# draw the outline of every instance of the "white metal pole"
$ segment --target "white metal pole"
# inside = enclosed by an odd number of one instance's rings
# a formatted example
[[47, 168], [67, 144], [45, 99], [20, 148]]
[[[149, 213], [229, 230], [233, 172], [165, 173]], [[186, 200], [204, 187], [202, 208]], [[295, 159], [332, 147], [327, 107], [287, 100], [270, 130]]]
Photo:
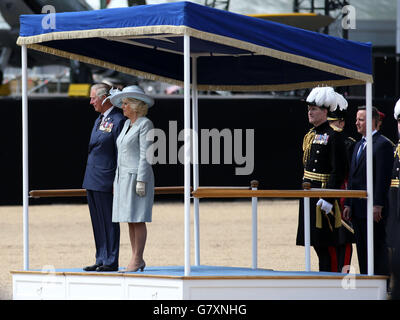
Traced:
[[[197, 80], [197, 57], [193, 56], [192, 59], [192, 120], [193, 134], [192, 138], [193, 148], [193, 190], [195, 191], [199, 186], [199, 173], [198, 140], [198, 103]], [[200, 237], [199, 206], [199, 199], [194, 197], [194, 237], [195, 259], [195, 265], [198, 266], [200, 265]]]
[[[258, 249], [257, 251], [258, 244], [258, 240], [257, 242], [258, 236], [258, 220], [258, 215], [257, 208], [258, 198], [256, 197], [252, 197], [252, 267], [253, 269], [257, 269], [258, 255]], [[257, 190], [257, 186], [252, 186], [252, 190]]]
[[21, 77], [22, 85], [22, 145], [23, 149], [22, 151], [23, 157], [22, 161], [23, 169], [23, 193], [22, 195], [23, 201], [23, 267], [26, 272], [29, 268], [29, 193], [28, 148], [28, 110], [27, 87], [27, 50], [26, 45], [22, 45], [21, 48], [22, 79]]
[[190, 273], [190, 153], [191, 149], [190, 132], [190, 37], [186, 33], [184, 36], [184, 239], [185, 243], [184, 248], [185, 253], [184, 262], [184, 275], [189, 277]]
[[399, 94], [400, 78], [399, 72], [400, 56], [400, 0], [397, 0], [397, 9], [396, 28], [396, 53], [395, 82], [395, 94], [396, 98]]
[[400, 0], [397, 0], [397, 11], [396, 28], [396, 54], [400, 55]]
[[367, 230], [367, 246], [368, 268], [368, 275], [374, 275], [374, 247], [373, 224], [373, 162], [372, 129], [372, 84], [367, 82], [366, 87], [366, 137], [367, 145], [366, 143], [367, 166]]
[[305, 254], [305, 270], [307, 271], [311, 271], [310, 254], [310, 198], [304, 198], [304, 234]]

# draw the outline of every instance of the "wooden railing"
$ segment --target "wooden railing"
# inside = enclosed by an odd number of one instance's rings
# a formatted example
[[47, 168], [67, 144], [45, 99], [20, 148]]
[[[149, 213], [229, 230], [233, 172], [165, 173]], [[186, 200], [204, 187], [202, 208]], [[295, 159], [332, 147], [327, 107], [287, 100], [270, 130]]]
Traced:
[[363, 190], [354, 190], [328, 189], [293, 190], [242, 190], [217, 188], [211, 188], [199, 187], [196, 191], [192, 192], [192, 196], [199, 198], [249, 198], [253, 197], [262, 198], [302, 198], [306, 197], [311, 198], [316, 198], [320, 197], [325, 198], [367, 198], [367, 192]]
[[[50, 189], [48, 190], [33, 190], [29, 192], [30, 197], [33, 198], [66, 197], [86, 197], [86, 189]], [[172, 186], [170, 187], [155, 187], [155, 194], [159, 195], [162, 194], [184, 194], [184, 187], [178, 186]]]
[[[252, 198], [252, 268], [257, 269], [257, 219], [258, 215], [257, 210], [258, 202], [258, 198], [295, 198], [297, 199], [304, 198], [304, 222], [306, 271], [310, 271], [310, 198], [367, 198], [367, 192], [363, 190], [322, 189], [311, 189], [308, 183], [303, 184], [303, 190], [258, 190], [258, 181], [252, 180], [250, 187], [199, 187], [194, 192], [191, 187], [191, 195], [195, 198]], [[86, 189], [55, 189], [51, 190], [33, 190], [29, 192], [30, 198], [57, 197], [82, 197], [86, 196]], [[155, 187], [155, 195], [168, 194], [184, 194], [184, 186], [173, 186], [171, 187]], [[199, 232], [195, 229], [195, 253], [199, 258]], [[198, 229], [199, 223], [195, 223]], [[345, 227], [347, 226], [343, 220]]]
[[[197, 198], [250, 198], [254, 197], [261, 198], [302, 198], [306, 197], [313, 198], [321, 197], [328, 198], [367, 198], [367, 192], [363, 190], [316, 189], [304, 190], [250, 190], [246, 187], [241, 188], [211, 187], [200, 187], [195, 191], [191, 192], [192, 195]], [[48, 190], [33, 190], [29, 192], [30, 197], [34, 198], [55, 197], [82, 197], [86, 196], [86, 189], [50, 189]], [[184, 187], [176, 186], [171, 187], [155, 187], [155, 194], [184, 194]]]

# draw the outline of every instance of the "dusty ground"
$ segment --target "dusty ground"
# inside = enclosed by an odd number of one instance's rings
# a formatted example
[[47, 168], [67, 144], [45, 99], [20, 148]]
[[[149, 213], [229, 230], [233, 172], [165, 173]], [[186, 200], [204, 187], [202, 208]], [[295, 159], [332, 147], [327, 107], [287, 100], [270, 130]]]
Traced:
[[[87, 205], [47, 205], [43, 206], [29, 206], [30, 244], [30, 269], [37, 269], [50, 266], [57, 268], [77, 268], [94, 263], [94, 243], [90, 219]], [[200, 207], [201, 265], [217, 265], [251, 267], [251, 201], [232, 201], [230, 202], [203, 202]], [[258, 267], [279, 270], [304, 270], [304, 248], [295, 245], [297, 225], [298, 202], [291, 200], [259, 200], [258, 211]], [[153, 222], [148, 224], [148, 238], [145, 253], [145, 259], [148, 266], [167, 265], [184, 265], [184, 241], [183, 202], [156, 202], [153, 208]], [[12, 299], [12, 281], [10, 270], [23, 270], [22, 206], [0, 206], [0, 299]], [[125, 267], [130, 257], [130, 248], [127, 225], [121, 224], [120, 266]], [[316, 254], [311, 249], [311, 270], [318, 270]], [[359, 272], [356, 255], [353, 254], [352, 265], [355, 271]], [[192, 240], [192, 260], [194, 264], [194, 253]]]

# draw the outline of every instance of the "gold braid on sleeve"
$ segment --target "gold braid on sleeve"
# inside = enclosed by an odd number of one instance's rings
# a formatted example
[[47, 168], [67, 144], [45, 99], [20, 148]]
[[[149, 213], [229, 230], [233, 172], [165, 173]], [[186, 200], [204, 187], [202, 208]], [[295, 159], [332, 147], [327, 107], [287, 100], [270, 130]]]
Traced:
[[394, 157], [395, 159], [397, 155], [398, 156], [400, 157], [400, 141], [397, 145], [394, 155]]
[[303, 143], [303, 165], [305, 166], [309, 158], [310, 154], [311, 146], [316, 134], [314, 128], [313, 128], [304, 136]]

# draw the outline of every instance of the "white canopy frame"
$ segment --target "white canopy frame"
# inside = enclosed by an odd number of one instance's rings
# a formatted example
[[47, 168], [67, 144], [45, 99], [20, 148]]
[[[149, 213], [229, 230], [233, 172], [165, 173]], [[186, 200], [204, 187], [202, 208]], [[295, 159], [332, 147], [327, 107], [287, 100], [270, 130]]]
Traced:
[[[191, 153], [193, 150], [193, 188], [195, 192], [199, 185], [198, 154], [198, 107], [197, 84], [197, 55], [191, 55], [190, 46], [190, 37], [188, 33], [184, 33], [184, 52], [183, 56], [184, 72], [184, 185], [184, 275], [189, 277], [191, 268], [190, 255], [190, 191], [191, 181], [190, 177], [191, 165]], [[29, 270], [29, 189], [28, 130], [28, 106], [27, 77], [27, 46], [21, 44], [22, 72], [22, 118], [23, 160], [23, 243], [23, 265], [25, 271]], [[373, 177], [372, 170], [373, 166], [372, 147], [372, 83], [366, 82], [366, 89], [367, 136], [367, 193], [368, 197], [367, 208], [368, 266], [368, 275], [372, 276], [374, 274], [373, 237]], [[305, 259], [306, 271], [310, 271], [310, 237], [309, 198], [305, 198]], [[199, 230], [199, 200], [195, 198], [194, 203], [195, 264], [200, 265]], [[190, 121], [191, 110], [190, 106], [191, 96], [190, 92], [191, 84], [192, 79], [192, 127]], [[192, 76], [190, 69], [190, 60], [192, 57]], [[192, 142], [190, 131], [194, 132]], [[253, 252], [257, 250], [253, 246]]]

